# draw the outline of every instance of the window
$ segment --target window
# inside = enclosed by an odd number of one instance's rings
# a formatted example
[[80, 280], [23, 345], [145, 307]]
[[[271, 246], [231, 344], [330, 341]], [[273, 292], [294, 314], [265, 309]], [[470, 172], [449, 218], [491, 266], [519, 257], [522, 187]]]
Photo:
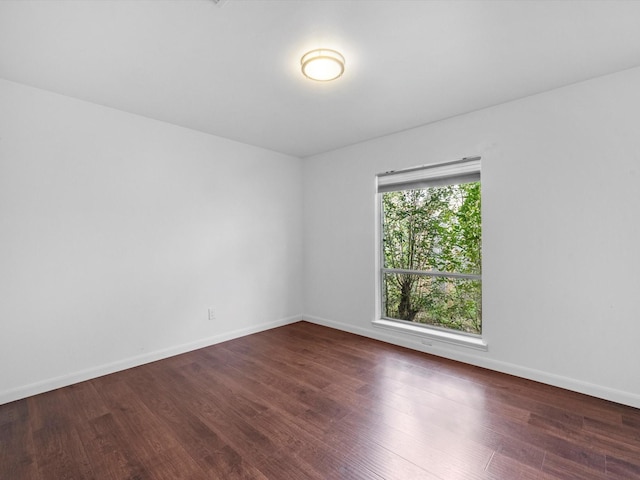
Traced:
[[380, 279], [382, 320], [422, 327], [426, 331], [440, 331], [475, 337], [479, 337], [482, 332], [481, 247], [481, 212], [480, 157], [474, 157], [446, 163], [386, 173], [378, 175], [378, 190], [381, 212]]

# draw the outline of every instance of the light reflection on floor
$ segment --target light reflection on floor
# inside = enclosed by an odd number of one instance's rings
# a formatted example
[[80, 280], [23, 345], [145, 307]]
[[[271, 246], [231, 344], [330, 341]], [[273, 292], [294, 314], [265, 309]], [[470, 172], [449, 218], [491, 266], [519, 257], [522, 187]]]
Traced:
[[370, 386], [370, 393], [376, 400], [377, 409], [364, 415], [379, 417], [371, 422], [375, 430], [372, 435], [381, 446], [402, 456], [409, 461], [448, 480], [466, 479], [469, 471], [483, 471], [495, 452], [480, 441], [488, 434], [485, 407], [485, 391], [481, 385], [447, 375], [442, 371], [431, 371], [424, 367], [408, 364], [387, 357], [377, 368], [376, 383]]

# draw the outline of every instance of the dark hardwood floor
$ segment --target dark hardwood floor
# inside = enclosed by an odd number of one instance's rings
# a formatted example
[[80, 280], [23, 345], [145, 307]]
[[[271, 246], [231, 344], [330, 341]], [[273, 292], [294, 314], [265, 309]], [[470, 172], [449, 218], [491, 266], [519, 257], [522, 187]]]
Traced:
[[300, 322], [0, 406], [0, 479], [259, 479], [439, 479], [443, 480], [482, 479], [640, 479], [640, 410], [420, 353], [304, 322]]

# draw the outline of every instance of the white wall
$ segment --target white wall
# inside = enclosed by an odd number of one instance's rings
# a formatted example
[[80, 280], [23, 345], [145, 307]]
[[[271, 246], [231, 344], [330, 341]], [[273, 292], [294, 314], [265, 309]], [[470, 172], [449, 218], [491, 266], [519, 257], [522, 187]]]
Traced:
[[[301, 160], [294, 158], [5, 81], [0, 81], [0, 403], [301, 318], [302, 311], [301, 176]], [[216, 321], [207, 321], [207, 307], [215, 306]]]
[[[640, 135], [640, 69], [634, 69], [306, 159], [297, 159], [5, 81], [0, 82], [0, 403], [297, 319], [303, 310], [307, 319], [436, 354], [519, 375], [640, 407], [639, 317], [638, 312], [640, 223]], [[413, 337], [387, 333], [370, 325], [375, 316], [375, 174], [382, 171], [474, 155], [483, 155], [484, 335], [490, 346], [486, 353], [445, 345], [424, 346]], [[206, 308], [215, 306], [217, 320], [206, 321]]]
[[[304, 163], [304, 274], [306, 319], [459, 360], [515, 374], [640, 407], [640, 274], [640, 88], [640, 69], [633, 69], [306, 159]], [[415, 337], [392, 334], [371, 325], [376, 315], [375, 263], [375, 173], [482, 154], [483, 208], [483, 291], [484, 337], [490, 346], [487, 353], [434, 343], [432, 347], [425, 346]]]

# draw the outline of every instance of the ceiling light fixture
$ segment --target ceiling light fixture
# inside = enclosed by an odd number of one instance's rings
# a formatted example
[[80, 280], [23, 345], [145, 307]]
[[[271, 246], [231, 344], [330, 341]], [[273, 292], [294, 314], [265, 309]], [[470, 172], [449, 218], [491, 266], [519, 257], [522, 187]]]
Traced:
[[317, 49], [307, 52], [301, 59], [301, 65], [302, 73], [308, 78], [318, 81], [330, 81], [338, 78], [344, 73], [345, 65], [345, 60], [342, 54], [334, 50], [328, 49]]

